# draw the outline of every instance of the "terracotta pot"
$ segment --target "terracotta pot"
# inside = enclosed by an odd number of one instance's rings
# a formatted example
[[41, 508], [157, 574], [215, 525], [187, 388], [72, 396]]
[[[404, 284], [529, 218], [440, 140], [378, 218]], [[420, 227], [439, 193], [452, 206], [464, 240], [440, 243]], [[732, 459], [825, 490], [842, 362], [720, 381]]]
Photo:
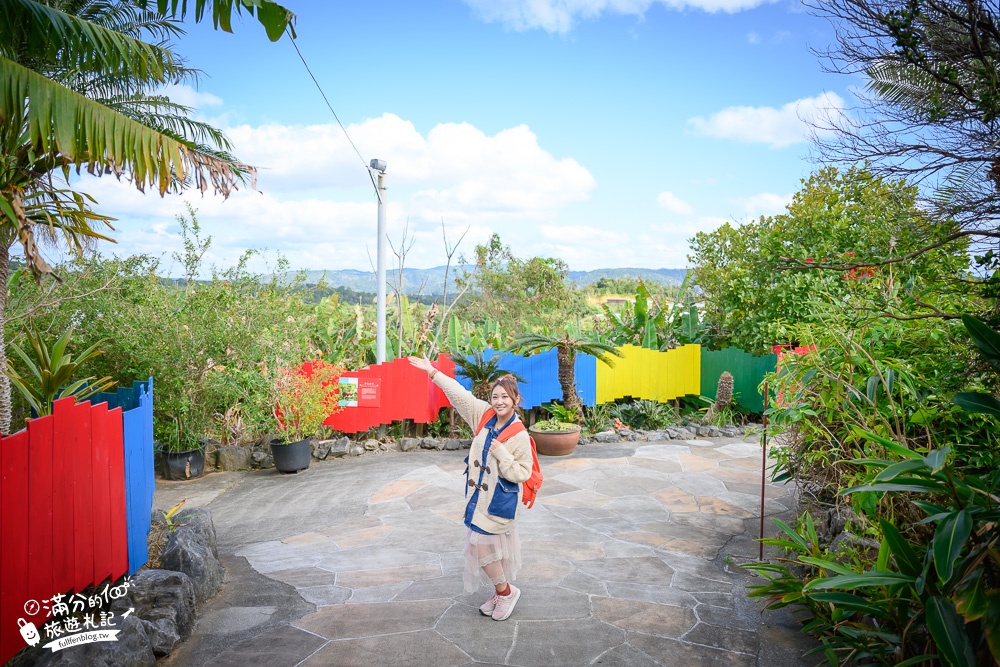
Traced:
[[529, 431], [536, 444], [537, 454], [551, 456], [564, 456], [572, 453], [579, 441], [581, 431], [579, 426], [573, 429], [554, 431], [536, 430], [532, 427]]

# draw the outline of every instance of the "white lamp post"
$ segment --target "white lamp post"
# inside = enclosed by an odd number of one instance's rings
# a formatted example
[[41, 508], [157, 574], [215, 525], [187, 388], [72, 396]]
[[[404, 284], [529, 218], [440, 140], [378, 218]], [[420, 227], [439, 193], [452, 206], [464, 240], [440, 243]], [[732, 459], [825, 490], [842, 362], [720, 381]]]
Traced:
[[373, 159], [370, 163], [370, 168], [378, 172], [377, 189], [378, 200], [377, 249], [377, 326], [376, 357], [377, 363], [384, 363], [386, 356], [386, 280], [385, 247], [386, 240], [385, 223], [386, 189], [384, 183], [386, 164], [383, 160]]

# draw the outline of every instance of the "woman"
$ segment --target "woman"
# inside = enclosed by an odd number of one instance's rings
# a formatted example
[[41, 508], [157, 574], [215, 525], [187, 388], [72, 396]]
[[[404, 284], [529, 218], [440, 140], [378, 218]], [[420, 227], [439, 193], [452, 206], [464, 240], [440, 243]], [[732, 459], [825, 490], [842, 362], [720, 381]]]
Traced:
[[470, 593], [477, 591], [481, 570], [495, 587], [495, 593], [480, 607], [480, 611], [498, 621], [507, 620], [520, 596], [520, 590], [512, 584], [521, 565], [520, 543], [516, 526], [517, 516], [521, 510], [520, 484], [530, 477], [532, 470], [531, 440], [525, 430], [501, 442], [495, 438], [518, 417], [515, 411], [521, 399], [516, 380], [508, 374], [492, 384], [489, 404], [475, 397], [454, 379], [435, 369], [427, 358], [410, 356], [409, 360], [412, 365], [426, 372], [472, 429], [477, 429], [484, 414], [491, 408], [496, 414], [473, 439], [468, 459], [466, 495], [468, 499], [464, 523], [469, 530], [465, 548], [466, 564], [464, 576], [465, 590]]

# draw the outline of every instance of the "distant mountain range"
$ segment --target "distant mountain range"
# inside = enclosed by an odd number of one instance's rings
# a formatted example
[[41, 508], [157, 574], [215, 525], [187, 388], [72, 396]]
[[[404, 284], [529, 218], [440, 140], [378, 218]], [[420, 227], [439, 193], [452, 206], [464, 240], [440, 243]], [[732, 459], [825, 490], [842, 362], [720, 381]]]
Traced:
[[[589, 271], [570, 271], [569, 278], [581, 288], [604, 278], [639, 277], [648, 282], [656, 282], [667, 286], [678, 285], [682, 282], [686, 273], [685, 269], [606, 268]], [[335, 288], [347, 288], [357, 292], [376, 293], [376, 280], [373, 271], [347, 270], [315, 270], [305, 271], [305, 281], [309, 284], [318, 283], [324, 276], [328, 285]], [[403, 269], [403, 291], [408, 294], [421, 293], [425, 295], [443, 294], [445, 267], [441, 266], [428, 269]], [[391, 286], [397, 278], [396, 272], [387, 271], [387, 280]], [[449, 278], [453, 278], [456, 269], [452, 266]], [[455, 288], [453, 282], [448, 291], [454, 294]], [[294, 272], [285, 275], [291, 278], [298, 274]]]

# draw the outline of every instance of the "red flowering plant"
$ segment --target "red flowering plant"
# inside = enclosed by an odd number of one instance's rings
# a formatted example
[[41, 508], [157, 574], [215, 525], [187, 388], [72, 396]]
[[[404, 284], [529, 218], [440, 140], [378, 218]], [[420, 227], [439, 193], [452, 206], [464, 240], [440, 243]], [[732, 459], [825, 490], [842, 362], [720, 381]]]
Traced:
[[285, 443], [296, 442], [317, 434], [325, 421], [341, 409], [339, 405], [339, 379], [345, 370], [341, 367], [321, 360], [308, 362], [297, 368], [283, 368], [277, 371], [275, 380], [276, 398], [274, 412], [277, 426]]

